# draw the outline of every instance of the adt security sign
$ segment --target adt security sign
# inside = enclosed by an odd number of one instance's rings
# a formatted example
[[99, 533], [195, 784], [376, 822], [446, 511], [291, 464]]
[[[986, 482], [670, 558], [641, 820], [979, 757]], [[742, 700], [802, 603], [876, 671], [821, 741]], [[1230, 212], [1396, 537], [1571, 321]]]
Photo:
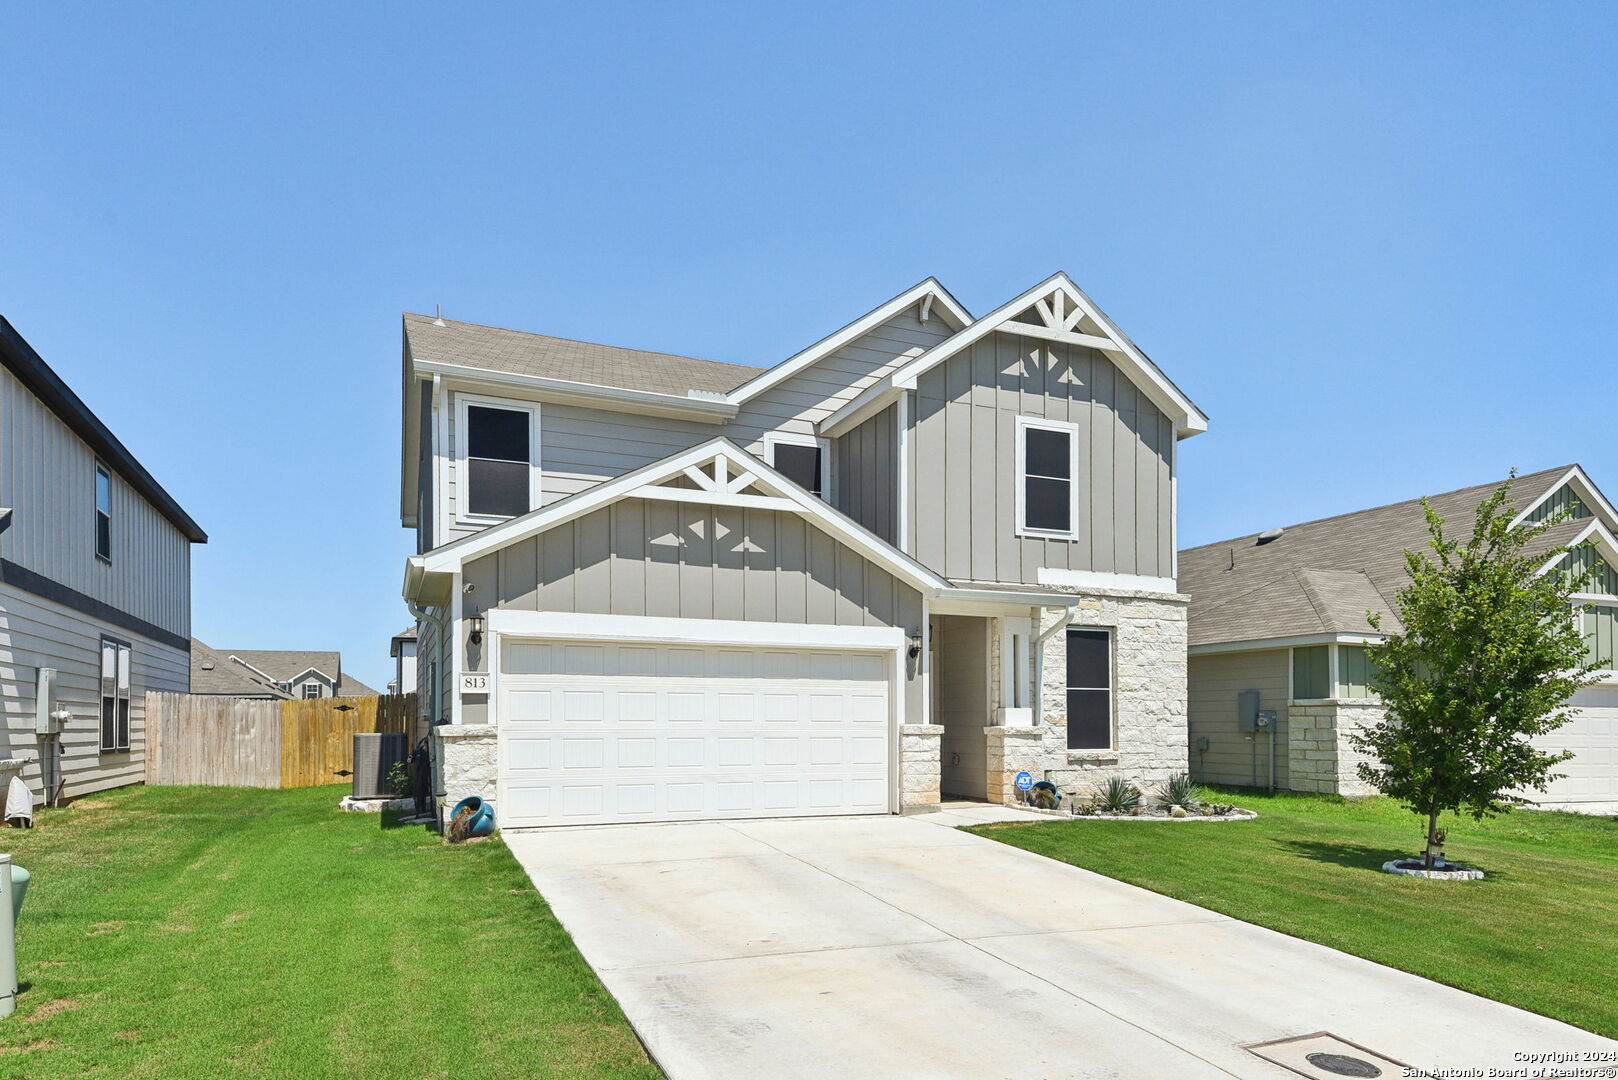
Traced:
[[1031, 774], [1025, 770], [1017, 774], [1014, 781], [1016, 789], [1020, 791], [1028, 791], [1033, 787], [1034, 780]]

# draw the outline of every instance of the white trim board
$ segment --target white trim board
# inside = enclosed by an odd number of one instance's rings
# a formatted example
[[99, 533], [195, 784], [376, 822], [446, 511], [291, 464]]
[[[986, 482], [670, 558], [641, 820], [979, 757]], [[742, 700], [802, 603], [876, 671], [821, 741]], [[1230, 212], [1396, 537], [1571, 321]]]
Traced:
[[1193, 656], [1240, 652], [1276, 650], [1323, 644], [1344, 644], [1353, 645], [1376, 644], [1385, 640], [1386, 635], [1350, 633], [1321, 633], [1266, 639], [1251, 639], [1240, 641], [1208, 643], [1189, 646], [1188, 654]]
[[[718, 437], [540, 508], [407, 560], [404, 596], [416, 600], [427, 576], [457, 573], [466, 562], [548, 530], [627, 497], [690, 497], [717, 505], [754, 505], [759, 497], [725, 491], [728, 483], [756, 485], [769, 493], [768, 509], [794, 510], [824, 532], [859, 552], [900, 579], [923, 592], [950, 589], [950, 583], [806, 491], [726, 438]], [[713, 463], [718, 490], [697, 492], [693, 489], [659, 488], [661, 481], [688, 475], [686, 470]], [[735, 481], [730, 481], [732, 464], [740, 470]], [[669, 492], [693, 492], [693, 496], [668, 496]]]
[[1618, 526], [1618, 513], [1578, 465], [1574, 465], [1564, 474], [1552, 483], [1534, 500], [1523, 509], [1510, 523], [1511, 528], [1517, 526], [1564, 485], [1572, 487], [1575, 493], [1598, 518]]
[[784, 380], [791, 377], [857, 339], [911, 306], [925, 303], [929, 316], [940, 315], [958, 330], [971, 324], [972, 317], [935, 278], [929, 277], [793, 356], [761, 373], [724, 396], [724, 400], [735, 407], [743, 404]]
[[903, 649], [907, 642], [904, 628], [762, 622], [499, 609], [486, 612], [489, 629], [503, 638], [573, 639], [772, 646], [819, 649], [882, 651]]
[[1177, 594], [1177, 582], [1174, 578], [1042, 567], [1037, 572], [1037, 583], [1046, 586], [1064, 586], [1112, 591], [1130, 591]]
[[[913, 390], [920, 375], [996, 330], [1060, 340], [1105, 350], [1124, 374], [1175, 422], [1178, 436], [1185, 437], [1207, 431], [1207, 418], [1084, 294], [1064, 272], [1058, 272], [896, 370], [887, 380], [894, 386]], [[1086, 316], [1107, 333], [1105, 338], [1013, 321], [1015, 317], [1055, 296], [1061, 297], [1058, 306], [1065, 322], [1075, 323]], [[1071, 314], [1065, 309], [1071, 303]]]

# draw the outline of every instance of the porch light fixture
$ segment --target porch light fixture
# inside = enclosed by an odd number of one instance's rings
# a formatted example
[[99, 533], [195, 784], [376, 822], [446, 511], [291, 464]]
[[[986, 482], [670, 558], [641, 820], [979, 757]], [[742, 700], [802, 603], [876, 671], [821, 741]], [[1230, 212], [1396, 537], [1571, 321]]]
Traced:
[[471, 644], [476, 645], [482, 643], [485, 626], [485, 619], [483, 615], [479, 614], [470, 616], [468, 620], [469, 626], [469, 634], [468, 639]]
[[918, 633], [907, 635], [907, 640], [909, 644], [908, 651], [908, 658], [913, 659], [918, 657], [922, 650], [922, 636]]

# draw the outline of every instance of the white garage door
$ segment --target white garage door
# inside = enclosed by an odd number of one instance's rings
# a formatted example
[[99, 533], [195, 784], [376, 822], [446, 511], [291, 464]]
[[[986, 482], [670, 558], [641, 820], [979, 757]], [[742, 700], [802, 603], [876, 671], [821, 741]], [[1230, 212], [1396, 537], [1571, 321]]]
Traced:
[[1618, 687], [1596, 687], [1581, 691], [1572, 699], [1580, 713], [1564, 727], [1534, 741], [1536, 745], [1547, 750], [1571, 750], [1575, 757], [1555, 768], [1567, 777], [1553, 783], [1546, 794], [1530, 792], [1528, 798], [1545, 805], [1564, 804], [1567, 809], [1580, 809], [1579, 804], [1592, 804], [1589, 809], [1618, 806]]
[[503, 645], [497, 707], [501, 776], [498, 813], [508, 827], [695, 819], [881, 813], [889, 810], [889, 654], [877, 652], [654, 644], [508, 640]]

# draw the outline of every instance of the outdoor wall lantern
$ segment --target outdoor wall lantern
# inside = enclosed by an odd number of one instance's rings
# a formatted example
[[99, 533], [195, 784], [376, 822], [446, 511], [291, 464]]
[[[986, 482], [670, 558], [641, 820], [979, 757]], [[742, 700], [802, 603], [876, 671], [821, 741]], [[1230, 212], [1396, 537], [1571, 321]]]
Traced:
[[911, 634], [907, 635], [908, 645], [908, 655], [910, 659], [915, 659], [920, 655], [922, 648], [922, 638], [920, 634]]
[[469, 626], [469, 642], [474, 646], [482, 643], [485, 626], [485, 619], [483, 615], [479, 614], [470, 616], [468, 620]]

